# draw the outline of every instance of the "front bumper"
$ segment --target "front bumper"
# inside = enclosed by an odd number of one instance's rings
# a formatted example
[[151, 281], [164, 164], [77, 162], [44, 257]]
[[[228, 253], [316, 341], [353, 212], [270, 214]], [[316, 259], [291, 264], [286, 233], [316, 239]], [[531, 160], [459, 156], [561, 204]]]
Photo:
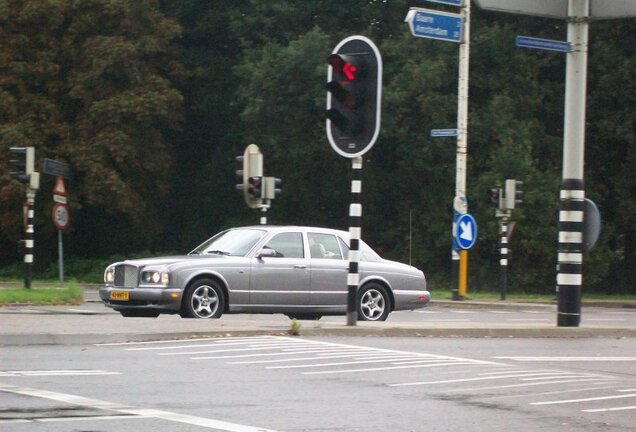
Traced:
[[[160, 310], [168, 312], [175, 312], [180, 311], [183, 292], [180, 288], [166, 288], [144, 287], [128, 288], [108, 286], [102, 286], [99, 290], [100, 298], [105, 305], [116, 310], [151, 309]], [[127, 300], [120, 300], [118, 297], [126, 296], [127, 292]]]
[[394, 310], [411, 310], [427, 306], [430, 302], [431, 298], [430, 292], [426, 290], [395, 290], [393, 291], [395, 302], [395, 306]]

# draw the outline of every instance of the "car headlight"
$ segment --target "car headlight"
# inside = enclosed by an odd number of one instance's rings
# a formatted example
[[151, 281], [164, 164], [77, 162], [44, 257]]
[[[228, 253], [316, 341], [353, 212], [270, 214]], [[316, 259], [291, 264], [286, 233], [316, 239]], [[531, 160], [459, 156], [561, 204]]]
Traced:
[[115, 276], [113, 275], [115, 274], [114, 267], [110, 267], [106, 269], [104, 273], [104, 283], [107, 284], [112, 284], [114, 281]]
[[151, 284], [168, 285], [170, 280], [169, 272], [149, 271], [144, 271], [141, 275], [141, 282], [145, 284]]

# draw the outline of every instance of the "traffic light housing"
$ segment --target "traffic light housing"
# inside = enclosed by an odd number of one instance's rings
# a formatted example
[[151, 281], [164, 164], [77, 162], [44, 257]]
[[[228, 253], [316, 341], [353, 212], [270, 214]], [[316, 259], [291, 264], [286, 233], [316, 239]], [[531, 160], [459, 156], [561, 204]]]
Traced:
[[331, 145], [337, 153], [350, 158], [358, 157], [370, 149], [375, 142], [379, 133], [382, 80], [382, 60], [378, 49], [372, 41], [362, 36], [352, 36], [341, 41], [327, 58], [328, 72], [326, 115], [327, 136]]
[[491, 207], [496, 208], [500, 208], [501, 202], [501, 189], [497, 188], [491, 188], [487, 190], [487, 191], [489, 198], [489, 200]]
[[9, 149], [10, 155], [9, 165], [11, 166], [10, 177], [26, 185], [30, 185], [31, 180], [31, 176], [34, 172], [35, 158], [35, 152], [34, 147], [12, 147]]
[[523, 201], [523, 192], [520, 188], [523, 186], [523, 182], [518, 180], [512, 179], [506, 179], [505, 184], [505, 190], [504, 201], [505, 209], [514, 209], [516, 205], [520, 205]]
[[270, 177], [262, 177], [262, 198], [269, 200], [274, 199], [282, 193], [281, 187], [282, 185], [282, 181], [280, 178]]
[[259, 191], [258, 195], [252, 183], [252, 178], [261, 178], [263, 174], [263, 156], [258, 146], [254, 144], [250, 144], [246, 148], [242, 156], [237, 156], [236, 160], [242, 164], [242, 169], [236, 171], [237, 175], [241, 178], [242, 182], [236, 185], [237, 189], [243, 192], [244, 199], [249, 208], [260, 208], [262, 205], [262, 195]]
[[263, 196], [263, 187], [262, 189], [263, 181], [263, 177], [259, 176], [252, 176], [248, 178], [248, 183], [247, 192], [249, 196], [256, 200], [261, 200]]

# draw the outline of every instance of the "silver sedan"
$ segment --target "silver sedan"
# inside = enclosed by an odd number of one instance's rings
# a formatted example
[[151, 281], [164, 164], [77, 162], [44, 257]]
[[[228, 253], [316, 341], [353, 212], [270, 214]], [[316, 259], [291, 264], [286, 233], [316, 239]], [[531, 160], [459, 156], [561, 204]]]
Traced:
[[[130, 260], [115, 263], [107, 267], [104, 274], [104, 283], [99, 292], [103, 303], [127, 317], [156, 317], [161, 313], [176, 313], [189, 318], [218, 318], [224, 313], [281, 313], [296, 319], [318, 319], [324, 315], [345, 314], [347, 309], [347, 284], [349, 241], [349, 232], [323, 228], [286, 226], [252, 226], [222, 231], [197, 247], [187, 255]], [[356, 301], [359, 320], [384, 321], [391, 311], [416, 309], [426, 306], [431, 299], [423, 272], [411, 266], [382, 258], [367, 245], [360, 240], [359, 261], [359, 283]]]

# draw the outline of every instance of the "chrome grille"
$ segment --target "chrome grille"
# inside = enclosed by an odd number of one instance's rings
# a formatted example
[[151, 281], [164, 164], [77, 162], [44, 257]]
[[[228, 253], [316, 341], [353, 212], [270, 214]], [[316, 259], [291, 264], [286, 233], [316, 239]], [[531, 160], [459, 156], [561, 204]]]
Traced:
[[118, 265], [115, 269], [114, 282], [114, 286], [119, 287], [137, 287], [138, 283], [138, 268], [134, 266], [128, 265]]

